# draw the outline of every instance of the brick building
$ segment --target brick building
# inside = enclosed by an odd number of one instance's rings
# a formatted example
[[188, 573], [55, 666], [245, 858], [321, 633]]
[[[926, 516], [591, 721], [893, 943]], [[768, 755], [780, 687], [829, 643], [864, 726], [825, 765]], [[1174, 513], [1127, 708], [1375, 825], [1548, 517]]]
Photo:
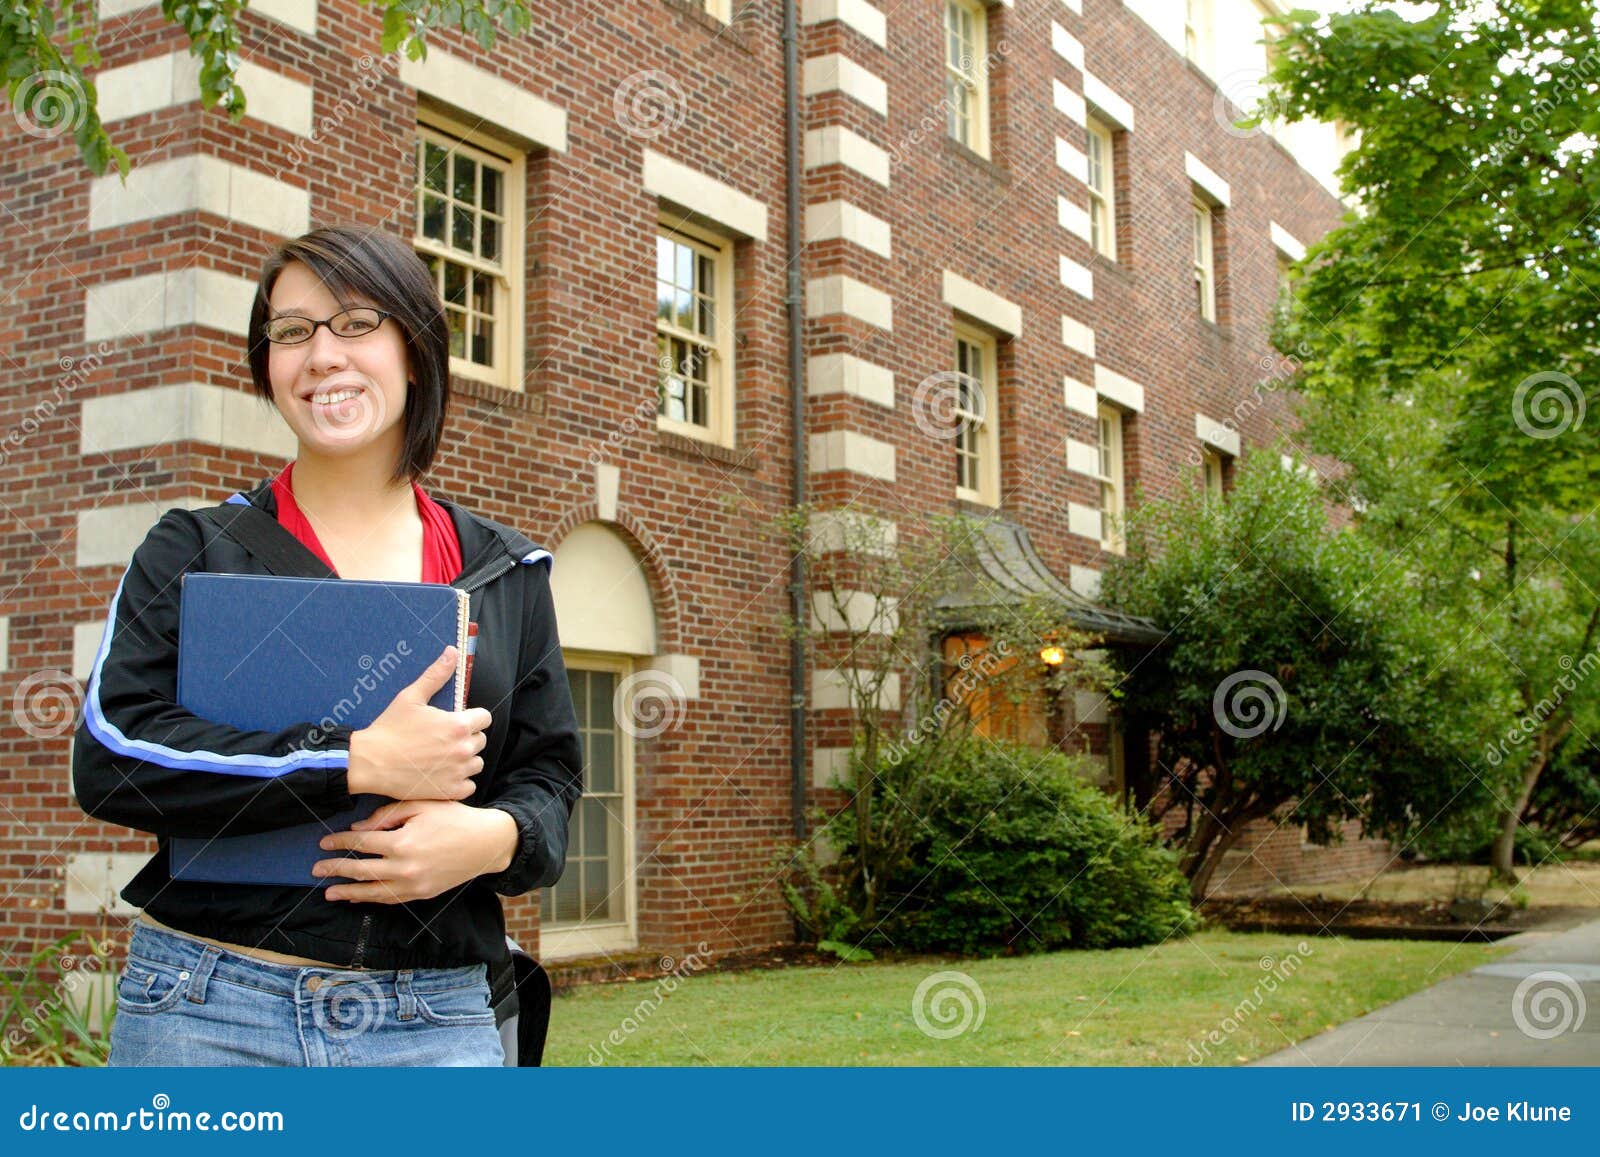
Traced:
[[[85, 173], [71, 139], [5, 117], [5, 356], [0, 661], [5, 692], [0, 937], [24, 945], [126, 911], [115, 892], [154, 846], [145, 835], [88, 822], [70, 797], [68, 741], [112, 593], [133, 549], [164, 508], [209, 504], [278, 470], [294, 448], [285, 426], [250, 393], [242, 345], [255, 274], [270, 247], [317, 224], [356, 221], [409, 237], [437, 274], [457, 338], [452, 423], [430, 485], [552, 548], [560, 629], [589, 756], [589, 791], [575, 820], [568, 872], [556, 890], [509, 903], [512, 930], [548, 958], [708, 944], [717, 952], [787, 941], [793, 929], [768, 875], [771, 848], [791, 831], [796, 800], [823, 801], [850, 734], [838, 677], [820, 648], [803, 669], [802, 709], [792, 713], [790, 655], [775, 626], [788, 605], [786, 564], [754, 532], [796, 494], [825, 509], [989, 514], [1037, 579], [1093, 602], [1103, 550], [1117, 550], [1114, 516], [1134, 487], [1225, 486], [1241, 448], [1274, 444], [1285, 416], [1266, 333], [1284, 264], [1338, 220], [1330, 173], [1339, 142], [1323, 125], [1242, 132], [1228, 101], [1253, 102], [1264, 62], [1255, 0], [805, 0], [794, 5], [794, 153], [788, 147], [785, 5], [774, 0], [535, 5], [534, 28], [486, 53], [461, 34], [437, 35], [423, 64], [379, 55], [376, 14], [350, 0], [258, 0], [240, 15], [248, 112], [237, 125], [202, 108], [185, 40], [148, 0], [101, 0], [100, 115], [136, 164], [126, 183]], [[1376, 860], [1378, 845], [1303, 850], [1296, 832], [1264, 830], [1239, 855], [1235, 883], [1339, 873]], [[957, 437], [929, 433], [920, 384], [962, 370]], [[1115, 741], [1104, 741], [1108, 786], [1118, 779]], [[1094, 703], [1078, 703], [1079, 724], [1103, 725]]]

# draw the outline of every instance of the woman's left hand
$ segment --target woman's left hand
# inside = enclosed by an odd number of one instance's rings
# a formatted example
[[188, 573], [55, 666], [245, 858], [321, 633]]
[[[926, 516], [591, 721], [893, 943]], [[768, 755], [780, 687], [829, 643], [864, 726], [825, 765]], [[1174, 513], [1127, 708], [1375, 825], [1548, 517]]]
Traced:
[[413, 800], [387, 803], [346, 831], [324, 836], [319, 844], [325, 851], [346, 850], [377, 854], [373, 859], [339, 858], [317, 861], [313, 875], [342, 877], [355, 882], [332, 885], [324, 890], [326, 899], [389, 903], [429, 899], [474, 878], [506, 869], [515, 853], [518, 835], [514, 817], [499, 808], [470, 806], [455, 801]]

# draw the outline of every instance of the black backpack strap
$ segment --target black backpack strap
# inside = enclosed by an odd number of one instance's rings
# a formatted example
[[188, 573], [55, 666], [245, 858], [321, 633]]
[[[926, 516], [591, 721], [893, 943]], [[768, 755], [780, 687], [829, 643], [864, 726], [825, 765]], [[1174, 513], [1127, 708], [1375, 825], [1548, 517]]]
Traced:
[[265, 511], [250, 504], [224, 503], [217, 506], [192, 510], [192, 514], [208, 523], [242, 547], [272, 575], [299, 577], [334, 578], [337, 574]]

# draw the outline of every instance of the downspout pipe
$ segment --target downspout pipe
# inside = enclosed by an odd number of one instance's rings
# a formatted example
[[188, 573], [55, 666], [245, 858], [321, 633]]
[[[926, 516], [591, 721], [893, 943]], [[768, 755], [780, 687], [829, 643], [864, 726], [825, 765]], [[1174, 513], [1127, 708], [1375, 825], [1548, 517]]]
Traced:
[[[797, 8], [799, 0], [785, 0], [783, 7], [785, 158], [786, 317], [788, 334], [788, 377], [791, 407], [791, 506], [798, 508], [806, 501], [806, 463], [803, 288], [801, 265], [803, 238], [800, 201], [802, 174]], [[805, 642], [804, 631], [796, 631], [790, 641], [790, 725], [791, 820], [796, 840], [806, 839], [806, 751]], [[789, 593], [792, 622], [798, 626], [808, 624], [805, 551], [802, 546], [790, 559]]]

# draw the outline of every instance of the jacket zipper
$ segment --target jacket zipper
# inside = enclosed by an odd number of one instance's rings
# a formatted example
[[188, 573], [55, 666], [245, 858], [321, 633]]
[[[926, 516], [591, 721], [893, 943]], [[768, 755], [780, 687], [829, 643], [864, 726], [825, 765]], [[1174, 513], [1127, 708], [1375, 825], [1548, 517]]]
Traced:
[[359, 968], [365, 952], [370, 931], [372, 918], [370, 914], [363, 914], [362, 922], [351, 963], [351, 968]]

